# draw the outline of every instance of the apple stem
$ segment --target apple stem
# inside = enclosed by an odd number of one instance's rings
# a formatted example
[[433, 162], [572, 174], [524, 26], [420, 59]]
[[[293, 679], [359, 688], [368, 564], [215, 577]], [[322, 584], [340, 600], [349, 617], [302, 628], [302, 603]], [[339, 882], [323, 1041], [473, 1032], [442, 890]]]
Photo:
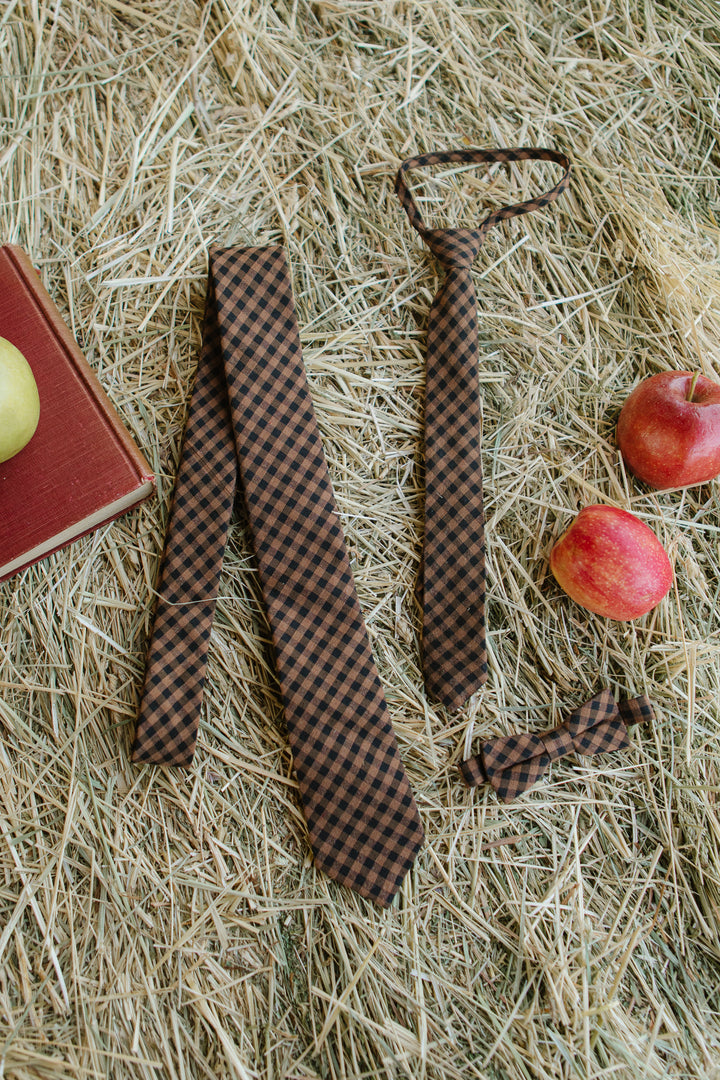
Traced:
[[693, 375], [688, 394], [686, 399], [688, 402], [692, 402], [694, 393], [696, 386], [700, 373], [696, 371]]

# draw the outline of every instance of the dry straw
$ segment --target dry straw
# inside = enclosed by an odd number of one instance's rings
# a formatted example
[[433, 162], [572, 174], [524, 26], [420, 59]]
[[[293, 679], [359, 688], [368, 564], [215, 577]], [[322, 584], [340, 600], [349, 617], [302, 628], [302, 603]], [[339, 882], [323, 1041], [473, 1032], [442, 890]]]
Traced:
[[[711, 0], [388, 0], [212, 0], [6, 0], [0, 11], [0, 156], [3, 238], [29, 250], [113, 402], [158, 472], [158, 499], [0, 586], [0, 1078], [412, 1078], [416, 1080], [719, 1077], [720, 786], [718, 621], [720, 530], [716, 485], [655, 494], [625, 475], [614, 443], [614, 420], [628, 388], [653, 371], [690, 367], [720, 379], [718, 18]], [[128, 756], [164, 526], [199, 342], [207, 247], [214, 242], [284, 243], [289, 251], [308, 372], [364, 611], [406, 765], [427, 827], [428, 844], [396, 907], [382, 914], [313, 871], [282, 727], [251, 550], [242, 520], [234, 526], [223, 577], [196, 765], [188, 772], [132, 768]], [[534, 144], [564, 148], [574, 159], [573, 191], [556, 206], [493, 231], [475, 268], [481, 314], [491, 667], [488, 685], [464, 711], [448, 716], [424, 698], [418, 666], [419, 421], [424, 323], [439, 274], [392, 195], [393, 174], [402, 157], [432, 148]], [[590, 617], [561, 594], [547, 570], [548, 549], [580, 505], [601, 501], [631, 509], [655, 530], [673, 557], [677, 586], [652, 614], [629, 625]], [[602, 760], [563, 760], [536, 790], [510, 806], [459, 785], [454, 764], [485, 735], [545, 727], [604, 684], [623, 694], [647, 692], [657, 705], [657, 726], [634, 733], [632, 750]], [[540, 167], [438, 173], [422, 187], [426, 215], [438, 222], [476, 221], [488, 206], [542, 190], [551, 174]]]

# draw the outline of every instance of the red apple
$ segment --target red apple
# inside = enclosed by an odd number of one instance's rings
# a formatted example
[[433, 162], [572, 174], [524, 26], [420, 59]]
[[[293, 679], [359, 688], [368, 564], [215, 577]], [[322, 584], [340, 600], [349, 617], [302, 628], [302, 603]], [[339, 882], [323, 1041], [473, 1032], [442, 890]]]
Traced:
[[632, 620], [651, 610], [668, 592], [672, 583], [672, 568], [666, 552], [650, 528], [629, 512], [605, 505], [594, 505], [583, 508], [566, 531], [555, 544], [550, 554], [550, 569], [563, 590], [580, 605], [599, 615], [618, 620]]
[[702, 375], [683, 372], [661, 372], [643, 380], [628, 397], [620, 413], [617, 428], [617, 441], [626, 465], [639, 478], [655, 488], [684, 487], [705, 482], [720, 474], [720, 385]]

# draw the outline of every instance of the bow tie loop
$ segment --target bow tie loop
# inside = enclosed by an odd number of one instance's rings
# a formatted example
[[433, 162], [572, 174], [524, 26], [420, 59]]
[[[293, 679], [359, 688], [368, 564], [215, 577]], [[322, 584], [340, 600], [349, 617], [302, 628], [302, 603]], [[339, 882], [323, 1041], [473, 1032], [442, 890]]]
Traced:
[[479, 252], [485, 233], [479, 229], [455, 228], [457, 229], [424, 229], [422, 235], [425, 242], [435, 256], [445, 269], [458, 268], [470, 269]]
[[627, 725], [654, 720], [651, 702], [644, 696], [616, 703], [610, 690], [605, 689], [575, 710], [566, 721], [550, 731], [539, 734], [528, 733], [498, 737], [485, 743], [479, 755], [460, 763], [460, 773], [468, 786], [476, 786], [483, 782], [491, 783], [501, 799], [508, 803], [539, 781], [552, 761], [574, 752], [585, 756], [611, 752], [630, 746]]

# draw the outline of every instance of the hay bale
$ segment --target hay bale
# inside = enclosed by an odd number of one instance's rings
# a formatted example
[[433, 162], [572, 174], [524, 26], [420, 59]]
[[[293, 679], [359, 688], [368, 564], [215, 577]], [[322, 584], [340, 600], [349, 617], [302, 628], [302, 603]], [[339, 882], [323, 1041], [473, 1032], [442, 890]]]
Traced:
[[[717, 485], [653, 494], [624, 473], [613, 438], [614, 419], [629, 388], [655, 370], [691, 367], [720, 378], [717, 11], [707, 2], [614, 5], [540, 0], [286, 1], [9, 0], [0, 14], [2, 235], [29, 251], [113, 401], [158, 474], [158, 499], [0, 586], [0, 1018], [4, 1077], [426, 1078], [717, 1077], [720, 1055], [718, 1016], [718, 539]], [[243, 520], [233, 526], [214, 629], [198, 756], [190, 772], [134, 769], [128, 759], [162, 538], [198, 348], [208, 245], [215, 242], [287, 245], [307, 366], [359, 593], [404, 759], [427, 827], [428, 843], [396, 906], [383, 914], [313, 871], [286, 746], [251, 550]], [[419, 457], [424, 325], [440, 271], [412, 231], [393, 193], [394, 172], [405, 155], [437, 148], [535, 144], [565, 148], [575, 162], [572, 192], [553, 207], [493, 230], [478, 261], [489, 577], [490, 680], [464, 711], [449, 716], [424, 698], [418, 663]], [[630, 509], [654, 528], [675, 560], [676, 588], [652, 614], [630, 625], [599, 620], [570, 603], [547, 573], [548, 550], [579, 505], [598, 500]], [[486, 735], [547, 727], [600, 685], [653, 698], [658, 724], [613, 759], [561, 761], [539, 788], [511, 806], [458, 785], [454, 764]], [[439, 223], [474, 222], [489, 207], [541, 189], [546, 174], [541, 167], [437, 172], [423, 184], [425, 213]]]

